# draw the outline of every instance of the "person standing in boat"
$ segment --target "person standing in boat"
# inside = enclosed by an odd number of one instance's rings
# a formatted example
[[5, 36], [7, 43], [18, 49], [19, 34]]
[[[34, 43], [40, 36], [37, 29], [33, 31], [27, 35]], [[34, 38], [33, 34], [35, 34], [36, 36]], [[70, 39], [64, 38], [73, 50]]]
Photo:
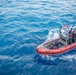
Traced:
[[62, 36], [62, 32], [61, 31], [62, 29], [62, 25], [59, 30], [59, 35], [61, 39]]
[[67, 24], [62, 27], [60, 27], [60, 37], [62, 37], [62, 36], [66, 38], [68, 33], [67, 30], [68, 25]]
[[61, 28], [60, 29], [60, 41], [63, 45], [67, 45], [68, 43], [68, 38], [69, 40], [68, 33], [68, 25], [67, 24], [65, 25]]
[[72, 40], [74, 44], [76, 41], [76, 30], [74, 30], [73, 33], [73, 35]]
[[73, 43], [72, 42], [72, 41], [73, 29], [71, 28], [69, 32], [69, 44]]

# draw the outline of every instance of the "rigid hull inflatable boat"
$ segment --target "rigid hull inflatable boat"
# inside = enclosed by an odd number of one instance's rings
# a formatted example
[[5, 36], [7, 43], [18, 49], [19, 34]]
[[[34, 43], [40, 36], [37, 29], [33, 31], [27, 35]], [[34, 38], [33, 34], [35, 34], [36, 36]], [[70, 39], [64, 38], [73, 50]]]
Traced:
[[74, 48], [76, 48], [76, 27], [72, 28], [68, 31], [68, 27], [69, 26], [65, 25], [64, 26], [60, 28], [60, 34], [59, 32], [60, 38], [49, 41], [47, 41], [38, 46], [36, 49], [39, 54], [48, 55], [53, 55], [63, 53], [67, 51], [72, 50]]
[[[59, 39], [55, 39], [51, 41], [47, 41], [38, 46], [36, 49], [39, 54], [46, 55], [53, 55], [63, 53], [67, 51], [69, 51], [73, 49], [74, 48], [76, 48], [76, 42], [75, 42], [71, 44], [66, 45], [65, 41], [64, 44], [62, 40], [58, 38]], [[57, 47], [55, 43], [56, 43], [57, 40], [59, 43], [58, 49]], [[51, 43], [52, 44], [54, 45], [53, 48], [50, 48]]]

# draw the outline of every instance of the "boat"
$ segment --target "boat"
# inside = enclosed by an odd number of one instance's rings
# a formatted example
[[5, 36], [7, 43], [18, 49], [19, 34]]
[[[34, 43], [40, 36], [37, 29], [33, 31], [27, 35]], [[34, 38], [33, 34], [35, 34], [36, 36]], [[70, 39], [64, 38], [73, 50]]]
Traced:
[[[71, 50], [75, 48], [76, 48], [76, 42], [70, 44], [66, 44], [66, 42], [63, 42], [63, 40], [66, 41], [65, 39], [56, 38], [58, 39], [50, 40], [49, 40], [43, 43], [36, 47], [36, 49], [37, 53], [38, 53], [42, 55], [54, 55], [63, 53]], [[55, 43], [56, 43], [57, 40], [59, 43], [59, 47], [57, 48]], [[54, 45], [53, 48], [50, 48], [51, 43], [52, 44]]]
[[[73, 31], [71, 27], [70, 31], [67, 31], [67, 29], [66, 25], [65, 24], [63, 28], [61, 28], [60, 33], [60, 37], [56, 39], [46, 41], [38, 46], [36, 48], [37, 53], [44, 55], [54, 55], [63, 53], [71, 50], [75, 48], [76, 48], [76, 30], [75, 26], [73, 29], [74, 29]], [[71, 32], [69, 35], [68, 33], [71, 31]], [[64, 28], [65, 26], [66, 28]], [[67, 35], [66, 36], [66, 34], [67, 34]], [[72, 36], [70, 36], [70, 35], [71, 35]], [[70, 38], [71, 37], [71, 40]]]

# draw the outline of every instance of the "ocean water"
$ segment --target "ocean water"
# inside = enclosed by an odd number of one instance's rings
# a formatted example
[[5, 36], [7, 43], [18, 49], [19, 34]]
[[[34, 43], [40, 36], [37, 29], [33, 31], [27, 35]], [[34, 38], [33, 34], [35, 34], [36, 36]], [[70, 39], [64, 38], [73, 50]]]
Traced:
[[42, 56], [38, 54], [37, 55], [36, 48], [37, 46], [45, 41], [50, 39], [57, 38], [58, 36], [58, 31], [59, 27], [65, 24], [68, 24], [69, 28], [71, 25], [72, 27], [76, 26], [76, 0], [0, 0], [0, 75], [76, 75], [76, 49], [74, 49], [70, 51], [59, 55], [51, 56]]

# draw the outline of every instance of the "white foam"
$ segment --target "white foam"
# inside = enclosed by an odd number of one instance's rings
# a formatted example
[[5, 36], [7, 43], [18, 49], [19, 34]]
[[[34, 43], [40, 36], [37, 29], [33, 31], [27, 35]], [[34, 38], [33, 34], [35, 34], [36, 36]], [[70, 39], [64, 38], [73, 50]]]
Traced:
[[47, 40], [51, 40], [54, 39], [59, 38], [59, 29], [51, 29], [48, 34], [47, 36]]
[[73, 59], [76, 60], [76, 55], [66, 55], [61, 57], [59, 57], [61, 58], [59, 59], [66, 60], [72, 61]]
[[0, 55], [0, 60], [11, 60], [14, 59], [10, 56], [4, 55]]
[[50, 56], [48, 55], [43, 56], [45, 55], [41, 56], [43, 58], [41, 59], [51, 60], [52, 60], [52, 61], [56, 59], [57, 57]]

